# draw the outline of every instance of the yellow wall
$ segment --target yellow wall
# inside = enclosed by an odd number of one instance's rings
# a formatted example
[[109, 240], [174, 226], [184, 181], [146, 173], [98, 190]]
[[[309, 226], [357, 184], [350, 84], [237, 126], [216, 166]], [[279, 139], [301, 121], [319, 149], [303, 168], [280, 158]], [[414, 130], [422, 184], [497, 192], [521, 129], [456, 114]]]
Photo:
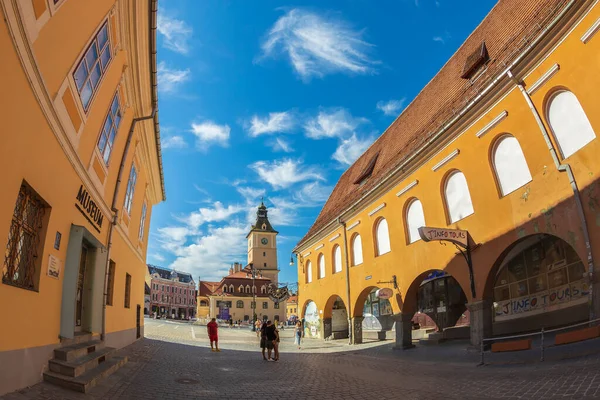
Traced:
[[[425, 273], [434, 269], [445, 270], [457, 279], [470, 302], [469, 278], [465, 262], [449, 242], [445, 247], [436, 242], [416, 242], [408, 245], [405, 223], [405, 207], [411, 199], [418, 198], [422, 203], [427, 226], [468, 230], [475, 242], [484, 245], [473, 252], [477, 298], [489, 297], [489, 279], [493, 280], [493, 267], [503, 251], [522, 236], [544, 231], [560, 237], [571, 244], [585, 263], [587, 254], [567, 175], [557, 171], [538, 126], [520, 91], [512, 84], [504, 98], [491, 108], [479, 112], [480, 119], [443, 149], [406, 176], [392, 188], [346, 220], [348, 226], [359, 220], [359, 225], [347, 232], [349, 255], [352, 234], [361, 233], [364, 263], [350, 268], [351, 314], [360, 317], [365, 295], [374, 287], [391, 287], [391, 284], [377, 284], [378, 281], [390, 281], [393, 275], [397, 275], [399, 288], [391, 302], [395, 313], [405, 310], [415, 312], [416, 290]], [[600, 114], [596, 112], [598, 101], [597, 89], [600, 85], [600, 37], [597, 33], [586, 45], [579, 39], [600, 16], [600, 6], [595, 6], [559, 46], [525, 78], [526, 86], [533, 83], [557, 62], [561, 70], [544, 84], [532, 97], [537, 108], [543, 113], [546, 98], [559, 87], [566, 87], [577, 96], [596, 133], [597, 138], [566, 160], [572, 167], [582, 193], [596, 264], [600, 264], [600, 209], [589, 204], [600, 194], [597, 188], [600, 169]], [[348, 304], [346, 292], [346, 269], [342, 228], [328, 229], [298, 248], [299, 304], [302, 315], [308, 301], [315, 301], [324, 318], [331, 317], [331, 304], [338, 295]], [[534, 180], [514, 192], [502, 197], [497, 187], [490, 159], [491, 149], [496, 139], [506, 132], [518, 138]], [[453, 224], [448, 224], [443, 197], [443, 187], [447, 174], [457, 168], [466, 176], [475, 213]], [[376, 257], [374, 253], [373, 231], [377, 218], [387, 218], [392, 252]], [[332, 274], [332, 249], [335, 244], [342, 246], [342, 273]], [[505, 109], [509, 116], [479, 139], [474, 135]], [[434, 173], [431, 168], [455, 149], [460, 149], [460, 154]], [[317, 257], [321, 252], [326, 256], [326, 278], [318, 279]], [[311, 261], [313, 282], [307, 285], [304, 267]], [[398, 197], [397, 193], [416, 179], [419, 184]], [[387, 205], [372, 216], [367, 215], [382, 203]], [[330, 241], [336, 234], [341, 234], [337, 239]], [[549, 130], [544, 113], [542, 117]], [[322, 243], [323, 248], [315, 250]]]
[[[43, 251], [39, 253], [41, 273], [37, 292], [0, 284], [0, 303], [16, 305], [12, 310], [7, 310], [6, 321], [12, 328], [0, 330], [0, 352], [58, 343], [65, 262], [71, 224], [84, 226], [106, 247], [111, 216], [109, 212], [121, 157], [137, 103], [150, 104], [150, 99], [135, 98], [129, 79], [141, 72], [129, 70], [129, 75], [124, 73], [128, 60], [127, 48], [121, 42], [121, 50], [114, 55], [87, 113], [83, 114], [77, 92], [73, 92], [76, 108], [70, 110], [79, 114], [84, 127], [77, 133], [70, 123], [60, 94], [72, 79], [71, 75], [93, 36], [115, 4], [114, 0], [93, 1], [65, 0], [56, 11], [51, 5], [36, 24], [28, 20], [28, 0], [24, 0], [22, 16], [25, 29], [34, 29], [37, 35], [32, 42], [22, 37], [16, 38], [20, 45], [13, 42], [4, 14], [0, 15], [0, 47], [3, 56], [0, 65], [0, 115], [3, 125], [0, 141], [0, 202], [0, 243], [6, 244], [15, 202], [22, 180], [26, 180], [51, 207]], [[143, 145], [155, 146], [152, 121], [138, 124], [126, 162], [116, 208], [123, 209], [127, 181], [134, 157], [138, 166], [138, 175], [130, 219], [119, 218], [119, 228], [114, 230], [111, 258], [116, 264], [113, 305], [107, 307], [107, 333], [136, 328], [136, 304], [144, 305], [144, 289], [145, 261], [152, 206], [162, 199], [162, 193], [152, 193], [147, 187], [158, 175], [157, 169], [149, 173], [149, 168], [158, 168], [158, 160], [143, 160], [143, 154], [156, 155], [156, 149], [144, 150]], [[103, 184], [98, 181], [92, 166], [100, 130], [117, 88], [128, 95], [127, 103], [121, 102], [122, 118], [108, 168], [108, 175]], [[102, 229], [99, 234], [75, 207], [76, 196], [82, 182], [96, 202], [103, 203], [104, 219]], [[33, 57], [27, 60], [33, 65], [32, 74], [37, 69], [45, 86], [32, 88], [15, 47], [22, 45], [20, 54], [24, 57], [23, 49], [30, 47]], [[63, 269], [59, 281], [45, 275], [50, 253], [61, 260]], [[125, 273], [132, 275], [131, 308], [124, 308]], [[147, 199], [147, 214], [143, 241], [137, 241], [143, 201]], [[43, 101], [53, 107], [45, 115], [36, 96], [47, 95]], [[60, 251], [53, 248], [56, 231], [62, 234]], [[126, 18], [126, 25], [130, 21], [129, 16], [120, 16], [115, 9], [117, 19]], [[139, 64], [149, 66], [148, 54]], [[147, 53], [147, 41], [141, 50]]]

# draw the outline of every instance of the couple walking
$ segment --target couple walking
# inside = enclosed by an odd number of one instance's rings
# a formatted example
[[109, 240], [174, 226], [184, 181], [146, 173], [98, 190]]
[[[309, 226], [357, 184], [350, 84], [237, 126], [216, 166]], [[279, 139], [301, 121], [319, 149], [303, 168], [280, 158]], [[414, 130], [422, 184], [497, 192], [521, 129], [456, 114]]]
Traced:
[[[279, 361], [279, 345], [280, 341], [279, 332], [276, 326], [272, 323], [273, 322], [269, 320], [260, 327], [260, 346], [262, 350], [262, 356], [265, 361]], [[264, 352], [267, 351], [267, 354]]]

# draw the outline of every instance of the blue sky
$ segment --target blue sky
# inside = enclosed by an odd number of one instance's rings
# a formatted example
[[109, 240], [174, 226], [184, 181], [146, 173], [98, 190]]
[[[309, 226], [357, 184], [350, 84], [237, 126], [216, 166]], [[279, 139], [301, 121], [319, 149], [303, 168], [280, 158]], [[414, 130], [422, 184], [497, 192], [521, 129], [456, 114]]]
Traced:
[[496, 3], [491, 0], [463, 1], [459, 7], [451, 0], [392, 0], [303, 1], [300, 5], [278, 1], [206, 0], [201, 1], [167, 0], [160, 2], [158, 29], [159, 106], [167, 199], [153, 210], [147, 262], [190, 272], [206, 280], [219, 280], [234, 261], [246, 262], [246, 236], [260, 200], [264, 196], [271, 222], [280, 233], [278, 251], [281, 282], [297, 282], [297, 269], [289, 266], [291, 250], [312, 224], [341, 174], [394, 120], [451, 56]]

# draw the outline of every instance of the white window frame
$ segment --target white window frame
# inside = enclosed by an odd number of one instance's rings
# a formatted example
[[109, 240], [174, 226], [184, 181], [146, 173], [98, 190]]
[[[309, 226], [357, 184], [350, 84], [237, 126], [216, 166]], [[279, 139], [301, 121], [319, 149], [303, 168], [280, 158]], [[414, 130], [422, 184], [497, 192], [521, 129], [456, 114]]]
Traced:
[[323, 253], [320, 253], [317, 259], [318, 270], [319, 272], [318, 277], [319, 279], [323, 279], [326, 275], [326, 268], [325, 261], [325, 257]]
[[[459, 170], [455, 170], [447, 176], [444, 187], [444, 195], [446, 208], [448, 215], [448, 219], [451, 224], [459, 221], [475, 213], [473, 204], [472, 199], [466, 178], [463, 172]], [[452, 205], [448, 196], [448, 190], [449, 182], [460, 174], [464, 179], [464, 183], [468, 196], [468, 204], [470, 205], [470, 209], [462, 203], [457, 203], [454, 199]], [[468, 211], [464, 211], [457, 214], [460, 211], [456, 211], [456, 206], [460, 204]]]
[[332, 260], [333, 262], [333, 274], [337, 273], [342, 272], [342, 259], [341, 248], [339, 245], [335, 245], [334, 247]]
[[[389, 226], [385, 218], [381, 218], [376, 222], [375, 231], [376, 256], [380, 256], [391, 252], [391, 243], [389, 233]], [[385, 225], [385, 233], [383, 230]]]
[[[407, 235], [408, 243], [411, 244], [421, 240], [418, 230], [421, 227], [426, 226], [424, 212], [422, 202], [417, 198], [413, 198], [409, 203], [406, 210], [406, 215], [405, 219], [406, 221]], [[419, 211], [420, 211], [420, 214], [414, 214]]]
[[137, 171], [134, 163], [133, 162], [131, 168], [127, 186], [125, 199], [124, 208], [127, 212], [130, 217], [131, 215], [131, 211], [135, 189], [135, 185], [137, 181]]
[[[357, 233], [353, 236], [352, 241], [352, 260], [353, 266], [357, 266], [362, 264], [364, 262], [363, 255], [363, 251], [362, 240], [361, 235]], [[357, 250], [356, 244], [357, 246], [357, 240], [359, 245]]]
[[[514, 136], [507, 134], [501, 136], [495, 141], [492, 153], [492, 157], [493, 167], [498, 186], [501, 196], [505, 196], [517, 190], [532, 181], [531, 173], [524, 154], [519, 142]], [[503, 143], [507, 143], [509, 140], [518, 146], [518, 151], [514, 148], [510, 148], [510, 158], [507, 157], [504, 162], [499, 163], [498, 157], [498, 150]], [[505, 169], [502, 164], [506, 165]], [[516, 159], [518, 156], [520, 159]]]

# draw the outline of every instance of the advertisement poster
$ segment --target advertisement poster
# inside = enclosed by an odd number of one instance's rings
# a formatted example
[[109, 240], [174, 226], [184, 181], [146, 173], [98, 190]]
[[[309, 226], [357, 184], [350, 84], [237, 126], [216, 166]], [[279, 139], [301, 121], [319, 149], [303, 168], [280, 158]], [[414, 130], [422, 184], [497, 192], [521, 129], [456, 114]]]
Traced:
[[307, 305], [304, 317], [304, 321], [305, 337], [309, 337], [316, 338], [320, 336], [320, 325], [321, 323], [319, 315], [319, 311], [315, 302], [311, 302]]

